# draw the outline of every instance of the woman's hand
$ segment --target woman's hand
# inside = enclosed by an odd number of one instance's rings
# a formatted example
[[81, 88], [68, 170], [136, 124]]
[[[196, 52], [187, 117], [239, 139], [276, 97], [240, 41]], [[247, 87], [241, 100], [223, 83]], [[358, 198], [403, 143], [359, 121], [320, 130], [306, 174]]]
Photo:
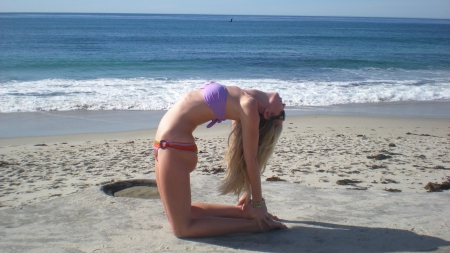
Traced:
[[246, 201], [246, 196], [242, 196], [239, 201], [237, 205], [240, 207], [244, 214], [244, 218], [256, 220], [260, 231], [266, 231], [278, 228], [287, 228], [284, 224], [278, 221], [278, 217], [273, 215], [268, 212], [266, 206], [259, 208], [254, 208], [250, 203]]
[[249, 209], [251, 209], [251, 213], [253, 213], [258, 224], [260, 231], [267, 231], [278, 228], [286, 228], [285, 224], [279, 222], [277, 217], [269, 213], [266, 206], [259, 208], [255, 208], [250, 205], [249, 204]]
[[278, 221], [278, 218], [267, 212], [267, 208], [266, 206], [259, 208], [254, 208], [250, 205], [254, 212], [256, 217], [255, 218], [258, 224], [258, 226], [261, 232], [263, 232], [275, 229], [282, 229], [287, 228], [286, 225]]
[[237, 204], [237, 206], [241, 206], [241, 208], [244, 204], [248, 204], [247, 201], [247, 192], [244, 192], [244, 193], [240, 198]]

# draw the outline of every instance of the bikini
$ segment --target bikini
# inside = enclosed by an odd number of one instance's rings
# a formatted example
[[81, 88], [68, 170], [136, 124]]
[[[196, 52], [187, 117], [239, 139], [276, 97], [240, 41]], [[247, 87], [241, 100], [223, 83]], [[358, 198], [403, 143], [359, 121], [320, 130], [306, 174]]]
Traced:
[[203, 96], [205, 101], [217, 118], [211, 121], [207, 126], [208, 129], [217, 123], [220, 123], [225, 120], [226, 101], [227, 95], [227, 91], [224, 85], [212, 82], [209, 82], [202, 85], [200, 89], [203, 89]]
[[[203, 96], [207, 104], [213, 112], [217, 118], [212, 120], [207, 126], [207, 128], [210, 128], [217, 123], [220, 123], [225, 120], [226, 101], [227, 95], [227, 90], [223, 85], [212, 82], [207, 82], [199, 88], [203, 90]], [[153, 146], [153, 152], [156, 160], [157, 160], [158, 150], [161, 149], [171, 148], [179, 150], [188, 151], [198, 153], [198, 149], [195, 142], [190, 143], [176, 142], [171, 142], [164, 140], [159, 141], [155, 139]]]
[[161, 149], [171, 148], [179, 150], [188, 151], [196, 153], [198, 153], [197, 144], [196, 146], [195, 142], [190, 143], [176, 142], [171, 142], [164, 140], [160, 140], [162, 141], [155, 140], [153, 144], [153, 153], [156, 160], [158, 161], [157, 156], [158, 158], [158, 150]]

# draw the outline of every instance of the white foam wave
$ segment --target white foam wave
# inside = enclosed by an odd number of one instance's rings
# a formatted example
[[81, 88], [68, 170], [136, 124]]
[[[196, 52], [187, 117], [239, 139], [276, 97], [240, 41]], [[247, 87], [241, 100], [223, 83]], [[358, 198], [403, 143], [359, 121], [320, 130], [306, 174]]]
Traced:
[[[11, 81], [0, 84], [0, 112], [63, 111], [84, 109], [89, 110], [165, 110], [171, 107], [185, 92], [196, 89], [208, 80], [192, 79], [176, 80], [168, 79], [134, 78], [124, 79], [102, 78], [100, 79], [81, 80], [63, 79], [47, 79], [35, 81]], [[268, 91], [278, 91], [288, 106], [323, 106], [336, 104], [365, 103], [392, 101], [420, 101], [444, 99], [450, 99], [450, 77], [440, 79], [408, 80], [376, 80], [354, 81], [318, 81], [263, 79], [252, 79], [214, 80], [225, 85], [234, 85], [243, 88], [253, 88]]]

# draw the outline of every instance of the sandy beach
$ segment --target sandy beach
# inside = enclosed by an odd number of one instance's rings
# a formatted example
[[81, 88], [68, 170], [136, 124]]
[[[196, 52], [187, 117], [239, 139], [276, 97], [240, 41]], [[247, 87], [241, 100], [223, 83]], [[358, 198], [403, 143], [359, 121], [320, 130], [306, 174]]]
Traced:
[[[154, 179], [154, 166], [151, 146], [155, 130], [144, 130], [116, 133], [105, 133], [0, 139], [0, 225], [1, 229], [0, 246], [8, 252], [120, 252], [185, 251], [225, 251], [316, 252], [412, 252], [423, 250], [450, 252], [450, 191], [428, 193], [425, 187], [430, 182], [439, 184], [450, 181], [450, 119], [440, 119], [313, 115], [290, 117], [286, 120], [282, 136], [263, 176], [263, 193], [269, 201], [269, 210], [284, 220], [290, 229], [265, 234], [233, 235], [212, 239], [178, 240], [172, 234], [159, 199], [112, 198], [98, 190], [104, 184], [131, 179]], [[225, 167], [222, 162], [230, 125], [222, 124], [210, 129], [200, 126], [195, 133], [199, 152], [197, 169], [191, 174], [193, 200], [234, 204], [236, 196], [220, 196], [217, 189]]]
[[[178, 1], [109, 1], [106, 5], [101, 1], [46, 1], [0, 1], [0, 253], [86, 252], [90, 253], [195, 252], [281, 252], [321, 253], [450, 252], [450, 18], [441, 1], [361, 1], [343, 4], [337, 1], [275, 1], [241, 2], [237, 5], [226, 1]], [[163, 116], [170, 109], [186, 111], [177, 101], [186, 101], [207, 82], [222, 84], [230, 94], [203, 92], [208, 105], [227, 99], [225, 118], [234, 114], [228, 106], [239, 97], [241, 103], [257, 103], [259, 112], [279, 113], [283, 103], [286, 116], [283, 132], [261, 178], [262, 193], [269, 212], [279, 217], [287, 228], [263, 233], [235, 234], [210, 238], [180, 239], [174, 236], [156, 186], [153, 151], [155, 132]], [[228, 120], [209, 129], [203, 123], [193, 132], [198, 149], [198, 163], [190, 178], [192, 201], [236, 205], [238, 196], [220, 194], [218, 189], [227, 169], [223, 161], [231, 124]], [[172, 191], [186, 191], [174, 183]], [[198, 109], [201, 101], [189, 104]], [[254, 89], [268, 93], [265, 97]]]

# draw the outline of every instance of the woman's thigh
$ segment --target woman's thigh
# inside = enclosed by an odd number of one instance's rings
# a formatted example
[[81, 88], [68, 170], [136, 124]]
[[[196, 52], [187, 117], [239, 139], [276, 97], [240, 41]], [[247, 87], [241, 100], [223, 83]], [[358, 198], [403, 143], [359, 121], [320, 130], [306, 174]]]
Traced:
[[190, 179], [190, 173], [195, 167], [197, 163], [197, 154], [190, 152], [177, 150], [168, 148], [168, 149], [158, 151], [158, 160], [155, 165], [156, 178], [160, 195], [165, 208], [166, 214], [174, 230], [174, 226], [189, 226], [189, 222], [191, 221], [191, 202]]

